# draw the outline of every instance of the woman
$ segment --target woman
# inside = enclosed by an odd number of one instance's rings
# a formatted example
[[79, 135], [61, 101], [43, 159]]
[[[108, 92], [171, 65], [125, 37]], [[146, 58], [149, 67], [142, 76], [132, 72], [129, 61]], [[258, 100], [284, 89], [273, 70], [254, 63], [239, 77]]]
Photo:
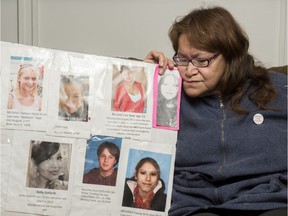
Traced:
[[87, 122], [88, 120], [88, 103], [85, 101], [84, 96], [84, 90], [83, 83], [79, 80], [75, 78], [66, 76], [63, 76], [61, 80], [61, 87], [60, 92], [59, 107], [60, 105], [58, 116], [62, 119], [69, 121], [83, 121]]
[[144, 111], [144, 104], [145, 106], [144, 97], [144, 93], [143, 89], [142, 84], [136, 81], [135, 82], [134, 73], [128, 66], [122, 65], [120, 71], [121, 76], [122, 74], [123, 81], [117, 86], [115, 94], [114, 103], [114, 111], [128, 112], [132, 112], [143, 113]]
[[29, 183], [29, 187], [38, 188], [51, 189], [64, 190], [68, 190], [68, 185], [67, 181], [64, 181], [63, 164], [62, 155], [59, 143], [55, 142], [48, 142], [44, 141], [40, 143], [35, 143], [32, 148], [31, 157], [32, 161], [36, 168], [36, 173], [37, 171], [36, 177], [32, 178]]
[[120, 151], [116, 144], [109, 142], [106, 141], [99, 145], [97, 152], [99, 168], [94, 168], [89, 171], [85, 174], [84, 173], [83, 183], [96, 184], [100, 185], [115, 186], [117, 178], [118, 168], [115, 168], [119, 160], [120, 152]]
[[169, 35], [176, 53], [173, 57], [174, 63], [160, 52], [152, 51], [145, 57], [147, 62], [159, 63], [164, 72], [167, 66], [172, 69], [175, 63], [182, 78], [183, 93], [181, 101], [180, 120], [180, 129], [178, 135], [177, 143], [172, 202], [169, 216], [192, 215], [203, 212], [218, 215], [258, 215], [265, 212], [269, 215], [269, 211], [281, 208], [285, 210], [287, 206], [287, 90], [287, 79], [285, 75], [269, 72], [263, 67], [257, 64], [252, 55], [248, 53], [249, 43], [246, 34], [228, 11], [221, 7], [212, 7], [196, 9], [180, 19], [175, 21], [170, 30]]
[[177, 123], [177, 112], [178, 90], [178, 78], [175, 74], [166, 72], [167, 73], [162, 76], [161, 77], [158, 84], [158, 88], [157, 107], [157, 125], [162, 126], [172, 127], [176, 127]]
[[153, 158], [148, 157], [141, 159], [138, 163], [135, 168], [135, 173], [133, 177], [129, 179], [126, 179], [125, 187], [124, 190], [123, 201], [122, 205], [124, 206], [145, 209], [150, 210], [161, 211], [165, 211], [166, 200], [165, 187], [164, 181], [160, 177], [160, 168], [157, 162]]
[[37, 70], [33, 65], [29, 64], [24, 64], [26, 65], [20, 65], [20, 68], [17, 75], [17, 81], [15, 86], [15, 90], [8, 94], [8, 102], [7, 109], [13, 109], [21, 111], [41, 111], [41, 104], [42, 106], [41, 98], [38, 96], [37, 91], [38, 72]]

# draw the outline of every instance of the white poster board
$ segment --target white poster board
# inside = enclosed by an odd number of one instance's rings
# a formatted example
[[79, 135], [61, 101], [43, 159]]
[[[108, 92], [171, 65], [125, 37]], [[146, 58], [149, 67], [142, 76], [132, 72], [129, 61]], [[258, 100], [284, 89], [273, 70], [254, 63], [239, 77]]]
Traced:
[[[168, 215], [171, 199], [174, 167], [175, 147], [177, 136], [177, 130], [163, 127], [153, 127], [153, 121], [155, 101], [155, 84], [155, 73], [157, 66], [139, 61], [67, 52], [1, 42], [1, 60], [2, 64], [1, 75], [1, 138], [1, 156], [2, 164], [1, 175], [2, 189], [1, 212], [5, 215], [76, 215], [120, 215], [124, 216], [141, 215], [161, 216]], [[144, 203], [139, 191], [143, 192], [145, 187], [149, 196], [149, 205]]]

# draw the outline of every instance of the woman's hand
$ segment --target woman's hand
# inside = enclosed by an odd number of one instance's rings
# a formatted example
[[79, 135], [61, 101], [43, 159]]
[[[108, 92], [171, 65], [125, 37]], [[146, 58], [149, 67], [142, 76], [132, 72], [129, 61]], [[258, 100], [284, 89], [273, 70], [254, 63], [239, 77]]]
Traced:
[[63, 190], [67, 190], [68, 186], [68, 182], [61, 180], [57, 179], [52, 181], [49, 183], [49, 189]]
[[145, 57], [144, 61], [148, 63], [152, 63], [159, 64], [160, 70], [159, 69], [159, 74], [164, 74], [167, 68], [167, 67], [172, 70], [174, 67], [174, 62], [170, 59], [167, 58], [164, 54], [164, 53], [157, 51], [153, 50], [155, 51], [150, 51], [146, 57]]

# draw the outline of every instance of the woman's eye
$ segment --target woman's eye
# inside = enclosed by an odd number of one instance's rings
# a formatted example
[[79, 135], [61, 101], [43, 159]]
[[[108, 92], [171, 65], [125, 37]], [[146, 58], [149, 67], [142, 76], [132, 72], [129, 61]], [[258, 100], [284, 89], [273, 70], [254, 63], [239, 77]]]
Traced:
[[145, 175], [146, 173], [147, 172], [142, 172], [144, 171], [140, 172], [141, 175]]
[[57, 159], [58, 160], [62, 160], [62, 156], [58, 156]]
[[197, 62], [202, 63], [206, 62], [206, 59], [197, 59]]
[[151, 176], [157, 176], [157, 173], [151, 173]]

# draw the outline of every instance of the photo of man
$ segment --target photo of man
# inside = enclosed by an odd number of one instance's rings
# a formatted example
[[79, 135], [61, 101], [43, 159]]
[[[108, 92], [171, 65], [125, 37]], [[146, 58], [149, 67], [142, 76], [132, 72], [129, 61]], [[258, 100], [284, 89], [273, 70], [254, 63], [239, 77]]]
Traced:
[[[120, 155], [120, 150], [119, 148], [114, 142], [110, 141], [103, 141], [98, 147], [96, 151], [92, 151], [90, 150], [94, 148], [88, 148], [86, 154], [86, 161], [88, 162], [92, 160], [87, 158], [91, 156], [91, 152], [94, 152], [94, 160], [97, 160], [98, 166], [97, 165], [95, 166], [91, 169], [86, 172], [84, 171], [85, 173], [83, 177], [83, 183], [94, 184], [100, 185], [115, 186], [116, 184], [118, 169], [116, 166], [118, 164]], [[92, 142], [92, 146], [93, 145], [93, 141], [94, 140], [90, 141], [90, 146]]]

